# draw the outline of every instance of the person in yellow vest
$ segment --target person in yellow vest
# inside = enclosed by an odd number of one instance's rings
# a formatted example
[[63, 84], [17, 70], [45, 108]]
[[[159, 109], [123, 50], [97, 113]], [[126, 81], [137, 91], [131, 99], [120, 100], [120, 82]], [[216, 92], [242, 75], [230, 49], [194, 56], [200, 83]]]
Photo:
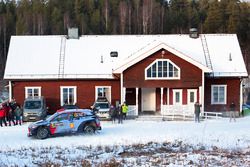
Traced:
[[125, 121], [126, 117], [128, 111], [128, 107], [125, 102], [122, 104], [122, 110], [123, 118]]

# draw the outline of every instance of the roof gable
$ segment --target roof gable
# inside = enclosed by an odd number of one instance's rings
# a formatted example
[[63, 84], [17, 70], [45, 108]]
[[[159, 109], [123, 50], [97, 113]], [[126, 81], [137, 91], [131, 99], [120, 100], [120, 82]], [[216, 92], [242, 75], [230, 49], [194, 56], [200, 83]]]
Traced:
[[121, 73], [128, 68], [151, 55], [158, 51], [162, 49], [164, 49], [179, 57], [196, 66], [205, 72], [212, 72], [212, 70], [200, 63], [188, 56], [183, 53], [180, 52], [173, 48], [162, 42], [156, 41], [153, 42], [153, 43], [142, 49], [138, 52], [131, 56], [127, 59], [117, 68], [112, 72], [117, 73]]

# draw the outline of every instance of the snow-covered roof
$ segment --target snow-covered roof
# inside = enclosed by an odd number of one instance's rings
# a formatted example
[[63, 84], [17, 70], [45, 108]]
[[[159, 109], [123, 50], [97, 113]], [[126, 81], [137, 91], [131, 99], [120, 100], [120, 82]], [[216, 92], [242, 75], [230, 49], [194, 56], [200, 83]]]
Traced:
[[[77, 39], [66, 39], [66, 36], [12, 36], [11, 39], [7, 61], [5, 72], [4, 79], [49, 79], [64, 78], [73, 79], [77, 78], [81, 79], [88, 78], [113, 78], [113, 72], [121, 72], [137, 61], [141, 58], [145, 58], [155, 46], [161, 47], [183, 58], [202, 69], [205, 72], [213, 72], [215, 76], [247, 76], [247, 72], [236, 34], [201, 34], [199, 38], [191, 38], [187, 35], [102, 35], [98, 36], [94, 35], [84, 35]], [[206, 62], [206, 57], [204, 51], [204, 45], [208, 48], [210, 59], [211, 57], [212, 69]], [[118, 57], [111, 57], [109, 53], [113, 51], [118, 51]], [[206, 38], [206, 46], [201, 37]], [[65, 40], [65, 50], [63, 49]], [[65, 58], [60, 58], [60, 56]]]

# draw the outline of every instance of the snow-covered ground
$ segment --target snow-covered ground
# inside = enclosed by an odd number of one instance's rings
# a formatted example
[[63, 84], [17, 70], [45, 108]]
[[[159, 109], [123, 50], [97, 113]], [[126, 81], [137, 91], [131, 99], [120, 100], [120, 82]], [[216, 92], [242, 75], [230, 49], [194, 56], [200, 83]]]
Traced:
[[[123, 162], [129, 166], [139, 165], [153, 166], [156, 160], [161, 161], [154, 165], [186, 165], [184, 166], [200, 163], [201, 159], [206, 155], [204, 151], [218, 151], [227, 155], [233, 152], [240, 152], [241, 155], [244, 154], [242, 164], [240, 162], [238, 165], [250, 165], [250, 117], [243, 118], [238, 118], [235, 122], [231, 122], [226, 118], [215, 120], [206, 120], [199, 123], [195, 123], [191, 121], [145, 121], [127, 120], [122, 124], [113, 124], [110, 122], [102, 122], [102, 130], [98, 133], [92, 136], [84, 135], [73, 135], [54, 137], [42, 140], [27, 137], [27, 129], [29, 122], [21, 126], [0, 127], [0, 166], [26, 166], [37, 166], [47, 163], [47, 165], [54, 164], [64, 166], [80, 166], [87, 163], [94, 164], [105, 165], [105, 162], [123, 164]], [[172, 157], [179, 156], [180, 163], [178, 160], [167, 162], [163, 161], [166, 154], [171, 152]], [[226, 165], [237, 165], [235, 160], [229, 161], [224, 159]], [[154, 159], [150, 163], [146, 161], [147, 155]], [[203, 151], [202, 154], [197, 154], [197, 151]], [[215, 161], [217, 156], [210, 158]], [[181, 157], [186, 157], [184, 162]], [[213, 164], [213, 166], [221, 166], [217, 164]], [[222, 162], [218, 160], [219, 164]]]

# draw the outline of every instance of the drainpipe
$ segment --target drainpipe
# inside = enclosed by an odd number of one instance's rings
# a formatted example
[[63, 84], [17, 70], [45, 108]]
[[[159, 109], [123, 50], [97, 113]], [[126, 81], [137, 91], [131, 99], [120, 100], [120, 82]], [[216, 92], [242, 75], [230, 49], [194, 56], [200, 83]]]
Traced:
[[9, 101], [13, 100], [12, 99], [12, 85], [10, 80], [9, 82]]

